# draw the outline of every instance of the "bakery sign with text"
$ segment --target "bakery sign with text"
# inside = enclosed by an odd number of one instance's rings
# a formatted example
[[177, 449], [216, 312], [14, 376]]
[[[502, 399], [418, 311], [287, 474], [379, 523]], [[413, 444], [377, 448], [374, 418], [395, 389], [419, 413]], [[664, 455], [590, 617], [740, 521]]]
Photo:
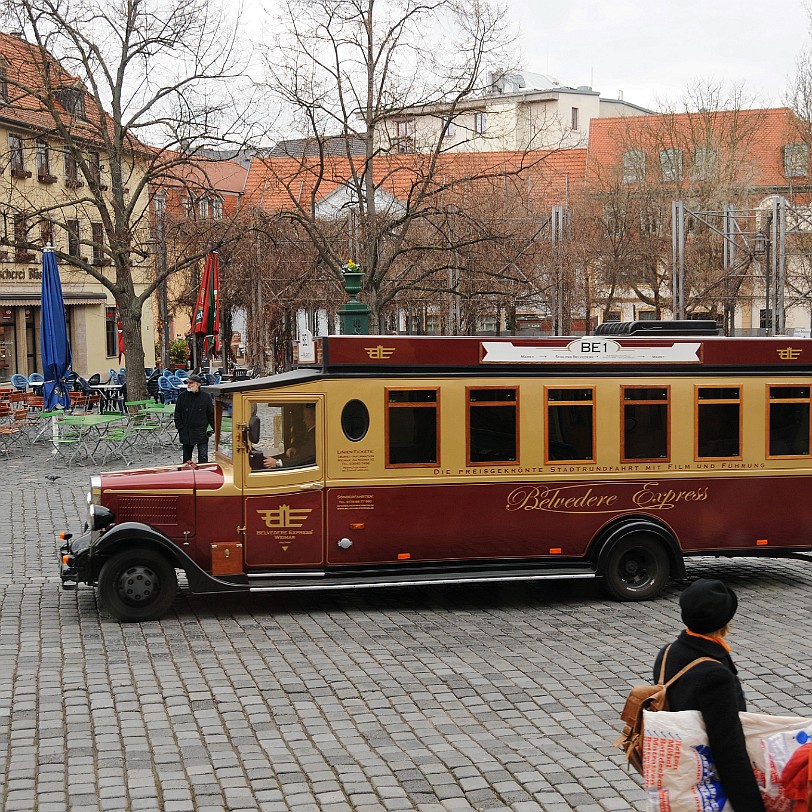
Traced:
[[482, 342], [482, 364], [526, 363], [530, 364], [553, 363], [581, 363], [585, 362], [624, 363], [644, 362], [689, 364], [701, 363], [699, 342], [675, 342], [669, 345], [649, 346], [623, 346], [618, 341], [597, 337], [583, 337], [558, 347], [517, 345], [511, 342]]

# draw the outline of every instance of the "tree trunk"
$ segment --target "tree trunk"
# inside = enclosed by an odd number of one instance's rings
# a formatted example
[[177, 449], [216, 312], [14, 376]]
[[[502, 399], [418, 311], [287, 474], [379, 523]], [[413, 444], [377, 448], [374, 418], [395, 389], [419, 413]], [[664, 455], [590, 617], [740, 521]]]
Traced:
[[127, 397], [128, 401], [143, 400], [148, 398], [145, 373], [145, 356], [142, 343], [141, 327], [142, 323], [142, 315], [137, 298], [127, 306], [122, 302], [119, 303], [119, 315], [122, 323], [125, 353], [123, 361], [126, 368]]

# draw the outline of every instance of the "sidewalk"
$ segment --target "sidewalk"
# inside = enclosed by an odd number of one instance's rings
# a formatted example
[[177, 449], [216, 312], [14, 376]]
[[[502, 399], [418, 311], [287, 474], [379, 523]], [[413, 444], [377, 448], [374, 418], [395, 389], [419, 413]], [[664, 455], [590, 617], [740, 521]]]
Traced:
[[[190, 596], [184, 589], [165, 620], [139, 625], [120, 625], [98, 610], [93, 590], [61, 591], [56, 569], [57, 531], [80, 529], [91, 467], [56, 465], [44, 445], [25, 458], [0, 459], [0, 534], [8, 550], [0, 581], [0, 809], [43, 812], [108, 810], [329, 812], [507, 810], [514, 812], [605, 812], [645, 809], [639, 778], [627, 772], [611, 743], [618, 733], [618, 715], [629, 686], [647, 677], [656, 650], [679, 629], [675, 584], [657, 601], [621, 605], [604, 598], [596, 583], [564, 581], [539, 585], [463, 586], [240, 597]], [[700, 559], [689, 563], [689, 576], [722, 577], [739, 593], [740, 608], [732, 628], [733, 653], [753, 711], [811, 715], [806, 635], [796, 633], [812, 612], [812, 563]], [[177, 462], [180, 449], [170, 461], [143, 455], [142, 463]]]

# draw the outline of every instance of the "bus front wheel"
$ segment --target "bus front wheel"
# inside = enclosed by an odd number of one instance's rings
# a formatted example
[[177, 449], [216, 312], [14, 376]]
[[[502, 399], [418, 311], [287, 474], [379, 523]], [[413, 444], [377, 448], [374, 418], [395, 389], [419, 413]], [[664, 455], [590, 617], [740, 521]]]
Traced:
[[145, 548], [135, 548], [122, 551], [113, 555], [102, 566], [98, 580], [98, 592], [101, 603], [117, 619], [124, 622], [139, 622], [157, 619], [171, 607], [177, 592], [177, 575], [171, 562], [157, 551]]
[[635, 534], [618, 542], [610, 551], [603, 574], [604, 584], [611, 596], [622, 601], [632, 601], [645, 600], [655, 597], [665, 586], [668, 580], [670, 571], [668, 554], [661, 543], [650, 536], [643, 534]]

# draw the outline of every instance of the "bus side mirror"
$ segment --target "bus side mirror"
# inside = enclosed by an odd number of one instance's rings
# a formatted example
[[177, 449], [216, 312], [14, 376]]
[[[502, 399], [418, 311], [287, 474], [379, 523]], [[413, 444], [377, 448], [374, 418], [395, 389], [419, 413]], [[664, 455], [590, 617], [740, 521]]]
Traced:
[[247, 431], [248, 438], [253, 446], [260, 441], [260, 420], [256, 415], [252, 415], [249, 420]]

